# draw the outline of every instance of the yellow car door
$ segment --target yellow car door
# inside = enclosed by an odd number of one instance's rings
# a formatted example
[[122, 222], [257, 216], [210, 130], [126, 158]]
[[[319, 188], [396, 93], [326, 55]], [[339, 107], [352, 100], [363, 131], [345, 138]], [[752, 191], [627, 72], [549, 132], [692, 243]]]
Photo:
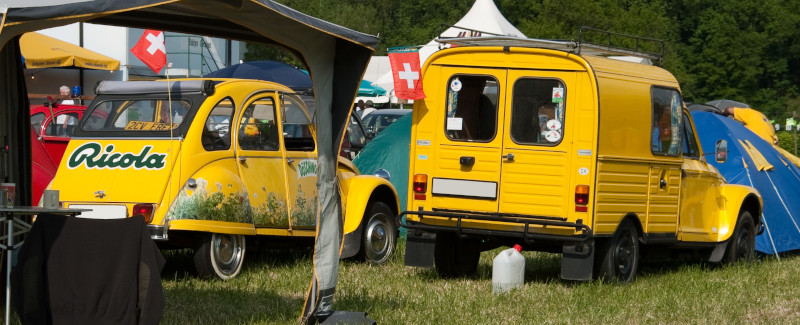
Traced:
[[287, 186], [285, 185], [284, 158], [279, 146], [279, 131], [276, 121], [276, 107], [277, 97], [274, 91], [255, 95], [244, 105], [235, 127], [237, 140], [236, 155], [242, 180], [245, 185], [253, 216], [254, 223], [258, 227], [289, 227]]

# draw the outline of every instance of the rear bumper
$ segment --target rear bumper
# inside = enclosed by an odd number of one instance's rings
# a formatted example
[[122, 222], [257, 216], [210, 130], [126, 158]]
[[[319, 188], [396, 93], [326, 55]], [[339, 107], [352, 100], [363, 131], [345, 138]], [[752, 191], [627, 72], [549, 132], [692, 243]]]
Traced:
[[[588, 241], [592, 236], [592, 228], [582, 223], [582, 218], [574, 222], [569, 222], [564, 218], [511, 214], [491, 213], [456, 210], [438, 210], [436, 211], [404, 211], [400, 214], [401, 226], [408, 229], [428, 231], [444, 231], [455, 232], [461, 235], [474, 235], [497, 236], [523, 238], [526, 242], [537, 240], [546, 240], [581, 243]], [[501, 222], [507, 224], [522, 226], [523, 231], [517, 231], [486, 229], [471, 227], [466, 227], [461, 224], [463, 220], [468, 220]], [[573, 228], [581, 234], [570, 236], [533, 232], [529, 231], [531, 225]], [[425, 224], [425, 217], [445, 217], [456, 221], [456, 227]], [[403, 215], [415, 215], [419, 217], [419, 222], [407, 221]]]

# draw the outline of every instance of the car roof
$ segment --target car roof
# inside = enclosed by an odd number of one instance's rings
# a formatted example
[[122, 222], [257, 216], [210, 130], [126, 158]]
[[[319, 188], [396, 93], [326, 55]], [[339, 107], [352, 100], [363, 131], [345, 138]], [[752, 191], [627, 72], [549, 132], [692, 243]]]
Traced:
[[378, 109], [374, 111], [369, 114], [388, 115], [402, 115], [410, 113], [413, 110], [409, 109]]

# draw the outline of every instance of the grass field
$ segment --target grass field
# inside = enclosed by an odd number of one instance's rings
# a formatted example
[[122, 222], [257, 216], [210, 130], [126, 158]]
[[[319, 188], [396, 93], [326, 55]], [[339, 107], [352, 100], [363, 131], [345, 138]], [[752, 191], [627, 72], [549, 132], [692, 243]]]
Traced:
[[[339, 282], [334, 302], [335, 310], [363, 311], [380, 324], [724, 324], [783, 324], [800, 323], [800, 260], [796, 257], [766, 258], [753, 263], [725, 267], [675, 260], [647, 260], [642, 263], [637, 281], [628, 285], [616, 285], [597, 282], [569, 283], [559, 280], [560, 256], [555, 254], [523, 252], [526, 259], [525, 286], [502, 294], [492, 294], [491, 261], [500, 249], [482, 253], [477, 275], [463, 279], [440, 279], [434, 270], [404, 267], [402, 241], [399, 251], [387, 265], [377, 266], [346, 260], [340, 265]], [[311, 251], [272, 251], [255, 254], [249, 251], [242, 274], [230, 281], [197, 279], [192, 273], [192, 256], [188, 251], [165, 252], [168, 263], [162, 275], [166, 301], [162, 324], [297, 324], [311, 277]]]

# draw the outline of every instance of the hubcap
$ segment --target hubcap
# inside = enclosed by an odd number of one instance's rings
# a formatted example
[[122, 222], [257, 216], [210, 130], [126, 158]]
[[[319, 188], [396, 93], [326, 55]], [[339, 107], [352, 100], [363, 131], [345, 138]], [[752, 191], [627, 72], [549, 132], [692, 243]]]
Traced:
[[382, 254], [386, 249], [388, 245], [388, 237], [386, 233], [385, 226], [381, 221], [377, 220], [373, 220], [370, 224], [367, 234], [368, 245], [376, 255]]
[[227, 235], [215, 234], [213, 243], [214, 257], [215, 263], [219, 269], [220, 272], [227, 274], [231, 274], [236, 271], [242, 257], [242, 248], [236, 236], [232, 235]]

